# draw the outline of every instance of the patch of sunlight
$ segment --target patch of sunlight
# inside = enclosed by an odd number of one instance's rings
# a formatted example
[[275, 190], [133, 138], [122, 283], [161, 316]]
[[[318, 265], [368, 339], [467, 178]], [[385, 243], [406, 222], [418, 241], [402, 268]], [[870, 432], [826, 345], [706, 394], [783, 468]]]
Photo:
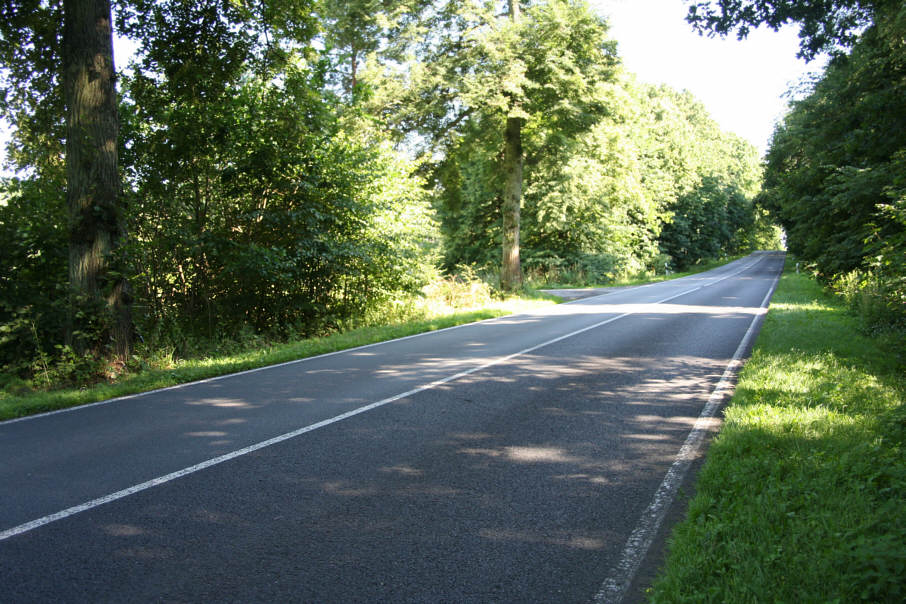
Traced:
[[551, 478], [559, 480], [582, 481], [597, 485], [608, 485], [613, 484], [613, 481], [603, 476], [581, 473], [576, 474], [556, 475]]
[[581, 460], [567, 454], [563, 449], [550, 447], [505, 447], [504, 451], [507, 458], [514, 461], [521, 462], [536, 463], [540, 462], [549, 463], [575, 463]]
[[470, 455], [504, 459], [520, 463], [582, 463], [581, 459], [567, 454], [563, 449], [551, 447], [512, 446], [499, 449], [485, 448], [462, 448], [460, 452]]
[[647, 303], [633, 303], [612, 304], [604, 302], [596, 304], [590, 304], [562, 306], [549, 310], [550, 314], [586, 315], [611, 314], [662, 315], [697, 314], [712, 315], [719, 318], [734, 317], [742, 315], [750, 316], [763, 313], [764, 309], [756, 307], [705, 306], [655, 302]]
[[784, 311], [788, 312], [811, 311], [834, 312], [842, 312], [839, 307], [830, 305], [817, 300], [813, 300], [809, 302], [785, 302], [781, 301], [775, 302], [772, 301], [770, 305], [770, 311]]
[[550, 535], [528, 531], [483, 529], [480, 534], [484, 538], [495, 541], [544, 544], [555, 545], [571, 549], [590, 550], [599, 550], [605, 546], [605, 541], [601, 538], [582, 535]]
[[639, 433], [635, 434], [631, 434], [626, 436], [627, 439], [647, 441], [658, 442], [664, 441], [668, 441], [672, 440], [672, 436], [663, 434], [644, 434]]
[[852, 427], [858, 423], [856, 419], [844, 413], [838, 412], [823, 405], [787, 407], [772, 405], [753, 405], [746, 407], [733, 407], [727, 410], [726, 419], [727, 423], [739, 428], [753, 428], [767, 431], [779, 436], [794, 436], [811, 439], [822, 438], [841, 428]]
[[245, 402], [233, 399], [203, 399], [201, 400], [188, 402], [187, 405], [198, 406], [210, 406], [224, 408], [253, 408], [256, 406]]
[[685, 426], [691, 426], [695, 425], [699, 418], [685, 416], [667, 417], [656, 415], [647, 415], [641, 414], [636, 416], [633, 418], [637, 421], [649, 423], [658, 423], [663, 422]]
[[107, 535], [118, 537], [130, 537], [145, 534], [145, 530], [139, 527], [127, 524], [108, 524], [103, 526], [102, 529]]
[[396, 466], [386, 467], [379, 468], [381, 472], [395, 474], [403, 476], [423, 476], [423, 471], [410, 466], [400, 465]]

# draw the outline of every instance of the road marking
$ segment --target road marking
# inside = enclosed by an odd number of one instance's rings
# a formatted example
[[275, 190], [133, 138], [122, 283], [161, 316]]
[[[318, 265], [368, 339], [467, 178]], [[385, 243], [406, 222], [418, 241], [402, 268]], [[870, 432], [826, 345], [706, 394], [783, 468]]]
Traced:
[[[561, 306], [585, 303], [604, 297], [631, 290], [647, 288], [667, 284], [683, 283], [686, 280], [693, 280], [698, 278], [698, 275], [690, 275], [676, 279], [650, 283], [643, 285], [635, 286], [622, 290], [611, 291], [605, 292], [584, 298], [580, 298], [559, 304]], [[751, 262], [744, 265], [740, 269], [702, 285], [698, 288], [705, 288], [710, 287], [725, 280], [738, 275], [752, 268], [764, 260], [770, 257], [769, 255], [761, 255]], [[730, 265], [724, 265], [722, 268]]]
[[32, 415], [1, 421], [0, 426], [33, 420], [53, 415], [80, 411], [89, 408], [141, 397], [157, 393], [180, 389], [190, 386], [224, 380], [291, 365], [309, 362], [346, 353], [351, 353], [374, 347], [421, 337], [428, 335], [491, 322], [506, 318], [511, 318], [525, 313], [520, 313], [503, 317], [497, 317], [414, 334], [397, 338], [354, 347], [289, 361], [188, 382], [100, 401]]
[[[525, 312], [502, 317], [498, 317], [405, 336], [391, 340], [373, 343], [275, 364], [178, 384], [175, 385], [66, 408], [0, 421], [0, 426], [29, 421], [54, 415], [81, 411], [90, 408], [142, 397], [154, 394], [201, 384], [230, 379], [237, 377], [291, 365], [309, 362], [329, 357], [362, 350], [443, 332], [520, 316]], [[617, 293], [613, 291], [563, 303], [560, 306], [581, 302], [585, 302]], [[739, 271], [698, 288], [707, 287], [740, 273], [761, 261], [761, 258], [745, 266]], [[661, 281], [631, 288], [629, 289], [640, 289], [670, 283], [669, 281]], [[687, 278], [672, 280], [672, 283], [677, 283]]]
[[731, 382], [742, 364], [742, 358], [755, 335], [758, 322], [767, 312], [768, 304], [783, 272], [779, 271], [735, 352], [666, 475], [627, 541], [621, 554], [619, 561], [594, 597], [594, 604], [618, 604], [622, 602], [665, 517], [667, 510], [672, 502], [692, 463], [699, 455], [706, 434], [716, 420], [715, 415], [733, 388]]
[[[22, 534], [51, 523], [123, 498], [268, 447], [375, 409], [396, 401], [457, 380], [483, 370], [591, 330], [598, 328], [636, 313], [638, 311], [629, 311], [508, 355], [502, 356], [472, 368], [364, 406], [336, 416], [199, 463], [188, 467], [132, 486], [127, 488], [16, 526], [0, 532], [0, 541]], [[701, 285], [640, 306], [646, 308], [653, 304], [661, 304], [702, 289]]]

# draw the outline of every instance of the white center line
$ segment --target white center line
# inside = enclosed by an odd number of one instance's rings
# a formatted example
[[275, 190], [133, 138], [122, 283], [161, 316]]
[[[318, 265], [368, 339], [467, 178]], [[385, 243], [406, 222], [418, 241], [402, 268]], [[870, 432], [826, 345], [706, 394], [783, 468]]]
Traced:
[[767, 312], [767, 306], [782, 273], [778, 272], [751, 323], [696, 422], [655, 494], [626, 543], [618, 562], [593, 599], [594, 604], [618, 604], [622, 602], [633, 579], [648, 552], [669, 508], [693, 461], [698, 457], [707, 433], [716, 420], [715, 415], [732, 388], [731, 382], [742, 364], [742, 358], [755, 335], [759, 321]]
[[[228, 461], [364, 413], [396, 401], [462, 378], [491, 367], [583, 333], [609, 324], [636, 313], [636, 311], [629, 311], [508, 355], [502, 356], [474, 367], [393, 396], [366, 405], [336, 416], [292, 431], [170, 473], [149, 480], [118, 491], [4, 530], [0, 534], [0, 541], [25, 533], [48, 524], [129, 496]], [[639, 308], [646, 308], [653, 304], [661, 304], [702, 289], [702, 286], [696, 286], [654, 302], [650, 302]]]

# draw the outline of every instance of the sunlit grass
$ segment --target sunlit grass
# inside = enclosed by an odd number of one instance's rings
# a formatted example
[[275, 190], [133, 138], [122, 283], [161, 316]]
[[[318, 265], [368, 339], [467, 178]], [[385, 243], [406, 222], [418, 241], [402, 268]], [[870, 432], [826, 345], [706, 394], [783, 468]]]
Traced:
[[734, 397], [725, 414], [725, 424], [710, 449], [685, 521], [675, 528], [665, 569], [649, 595], [653, 602], [900, 602], [906, 593], [906, 385], [899, 357], [862, 333], [857, 320], [806, 276], [786, 273], [781, 282], [750, 360], [741, 374]]
[[244, 350], [228, 354], [201, 354], [193, 358], [176, 359], [169, 350], [144, 350], [131, 364], [137, 366], [111, 382], [37, 392], [25, 386], [21, 391], [0, 391], [0, 420], [60, 409], [128, 395], [337, 351], [526, 311], [555, 303], [551, 296], [525, 295], [504, 298], [461, 299], [462, 307], [436, 300], [421, 301], [414, 307], [386, 312], [382, 325], [380, 318], [371, 317], [367, 326], [348, 328], [332, 335], [288, 342], [249, 346]]

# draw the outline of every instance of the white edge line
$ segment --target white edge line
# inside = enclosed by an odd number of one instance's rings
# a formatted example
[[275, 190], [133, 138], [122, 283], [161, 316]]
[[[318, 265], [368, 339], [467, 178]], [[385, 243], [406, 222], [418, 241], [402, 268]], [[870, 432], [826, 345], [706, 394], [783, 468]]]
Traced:
[[141, 397], [149, 395], [232, 378], [292, 365], [316, 360], [406, 340], [457, 329], [525, 315], [530, 313], [527, 311], [519, 313], [491, 318], [418, 333], [387, 340], [372, 343], [274, 364], [177, 384], [156, 389], [122, 396], [27, 416], [0, 421], [0, 427], [9, 424], [37, 419], [54, 415], [73, 412], [89, 408]]
[[622, 602], [665, 517], [667, 510], [672, 502], [692, 463], [699, 455], [705, 436], [716, 421], [715, 415], [734, 385], [730, 384], [742, 364], [741, 360], [753, 338], [761, 319], [767, 314], [769, 302], [782, 274], [782, 269], [776, 276], [744, 336], [703, 409], [650, 503], [643, 513], [637, 525], [627, 540], [618, 562], [593, 599], [594, 604], [618, 604]]
[[[237, 377], [249, 374], [312, 361], [342, 354], [351, 353], [370, 348], [453, 330], [528, 315], [531, 311], [524, 311], [519, 313], [486, 319], [418, 333], [389, 340], [386, 340], [307, 357], [221, 375], [122, 396], [46, 412], [0, 421], [0, 427], [15, 423], [35, 420], [49, 416], [80, 411], [85, 409], [138, 398], [154, 394]], [[617, 293], [618, 290], [562, 303], [556, 306], [562, 306], [579, 302], [585, 302]], [[706, 287], [740, 273], [758, 262], [760, 258], [756, 262], [746, 266], [740, 271], [701, 287]], [[638, 289], [663, 284], [664, 281], [633, 287]], [[654, 303], [661, 303], [667, 300]]]
[[[399, 400], [453, 381], [569, 338], [629, 316], [636, 313], [627, 312], [546, 341], [511, 354], [500, 357], [472, 368], [391, 397], [364, 406], [336, 416], [199, 463], [104, 496], [10, 528], [0, 532], [0, 541], [22, 534], [48, 524], [137, 493], [199, 471], [344, 420]], [[648, 304], [660, 304], [701, 289], [699, 286], [670, 296], [661, 300]]]

